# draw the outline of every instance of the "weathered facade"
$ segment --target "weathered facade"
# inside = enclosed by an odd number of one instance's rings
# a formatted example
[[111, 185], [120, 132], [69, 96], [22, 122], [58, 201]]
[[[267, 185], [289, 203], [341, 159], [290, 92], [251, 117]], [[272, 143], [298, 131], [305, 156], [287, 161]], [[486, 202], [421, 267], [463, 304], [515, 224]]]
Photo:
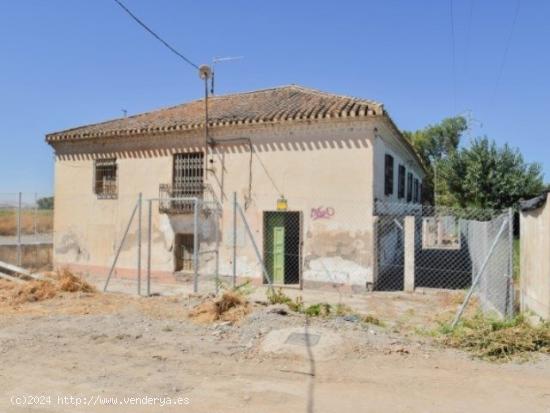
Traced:
[[[71, 265], [76, 269], [92, 273], [107, 273], [139, 193], [146, 199], [159, 197], [159, 193], [175, 196], [197, 196], [219, 203], [223, 212], [220, 217], [203, 217], [201, 228], [201, 243], [212, 244], [215, 232], [220, 234], [219, 254], [221, 275], [229, 275], [232, 268], [232, 193], [236, 193], [259, 247], [267, 258], [272, 253], [271, 226], [288, 222], [287, 237], [292, 231], [293, 241], [286, 240], [284, 254], [298, 258], [285, 260], [288, 270], [278, 283], [316, 284], [329, 282], [363, 287], [376, 276], [373, 233], [375, 199], [396, 202], [419, 202], [423, 170], [415, 153], [379, 103], [324, 93], [295, 85], [253, 92], [209, 98], [209, 144], [204, 137], [204, 101], [197, 101], [166, 109], [47, 135], [47, 142], [55, 149], [55, 218], [54, 259], [57, 265]], [[152, 268], [154, 276], [173, 277], [174, 272], [191, 270], [188, 256], [193, 228], [192, 210], [185, 210], [185, 205], [169, 204], [175, 208], [160, 208], [157, 203], [153, 209]], [[251, 245], [239, 234], [238, 276], [261, 279], [261, 270]], [[133, 226], [119, 258], [117, 272], [131, 274], [136, 268], [137, 229]], [[289, 208], [276, 217], [276, 202], [284, 195]], [[201, 267], [208, 271], [212, 264], [212, 257], [201, 257]], [[402, 183], [402, 167], [412, 184], [405, 183], [405, 194], [398, 188]]]
[[521, 203], [522, 209], [520, 216], [520, 294], [521, 310], [534, 313], [546, 321], [550, 320], [550, 205], [547, 192], [537, 198]]

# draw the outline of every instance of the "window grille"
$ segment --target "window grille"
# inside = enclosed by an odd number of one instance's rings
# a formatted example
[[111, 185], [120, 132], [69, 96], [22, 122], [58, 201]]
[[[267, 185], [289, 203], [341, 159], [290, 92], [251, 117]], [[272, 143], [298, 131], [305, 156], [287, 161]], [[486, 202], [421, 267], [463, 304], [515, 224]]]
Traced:
[[116, 158], [111, 158], [107, 159], [99, 159], [95, 160], [94, 175], [94, 193], [101, 199], [113, 199], [117, 197], [117, 163]]
[[[182, 153], [174, 155], [173, 186], [173, 190], [172, 197], [177, 198], [186, 198], [195, 197], [200, 199], [203, 197], [204, 187], [203, 174], [204, 176], [204, 156], [201, 151], [200, 153]], [[184, 201], [174, 201], [178, 209], [187, 209], [192, 210], [193, 206], [192, 203]]]

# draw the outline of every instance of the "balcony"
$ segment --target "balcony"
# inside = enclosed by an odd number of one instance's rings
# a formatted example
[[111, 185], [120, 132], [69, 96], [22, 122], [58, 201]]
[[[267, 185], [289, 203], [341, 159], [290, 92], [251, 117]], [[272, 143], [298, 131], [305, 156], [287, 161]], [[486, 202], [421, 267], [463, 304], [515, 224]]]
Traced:
[[197, 198], [200, 202], [199, 207], [201, 211], [210, 210], [218, 203], [213, 191], [210, 185], [206, 185], [202, 184], [188, 185], [184, 188], [170, 184], [159, 184], [159, 213], [176, 215], [179, 214], [192, 214], [194, 211], [194, 202], [188, 198]]

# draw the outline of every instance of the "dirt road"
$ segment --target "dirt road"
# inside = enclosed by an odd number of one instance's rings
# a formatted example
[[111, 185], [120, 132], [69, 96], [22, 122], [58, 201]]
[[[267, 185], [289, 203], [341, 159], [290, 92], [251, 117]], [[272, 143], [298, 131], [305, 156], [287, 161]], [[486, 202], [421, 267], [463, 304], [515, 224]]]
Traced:
[[[268, 308], [259, 308], [238, 327], [225, 324], [198, 325], [186, 319], [185, 298], [138, 299], [119, 294], [69, 295], [16, 308], [0, 304], [0, 412], [274, 412], [514, 412], [550, 412], [550, 357], [523, 364], [495, 364], [471, 359], [464, 353], [438, 348], [416, 337], [407, 338], [389, 329], [340, 320], [312, 320], [308, 328], [336, 335], [339, 339], [330, 351], [321, 355], [263, 351], [270, 332], [290, 327], [305, 328], [303, 316], [271, 313]], [[24, 395], [43, 396], [42, 405], [24, 405]], [[169, 399], [179, 406], [160, 406]], [[146, 405], [148, 395], [157, 400]], [[138, 397], [134, 405], [126, 397]], [[92, 404], [76, 406], [77, 400]], [[123, 405], [112, 405], [114, 398]]]

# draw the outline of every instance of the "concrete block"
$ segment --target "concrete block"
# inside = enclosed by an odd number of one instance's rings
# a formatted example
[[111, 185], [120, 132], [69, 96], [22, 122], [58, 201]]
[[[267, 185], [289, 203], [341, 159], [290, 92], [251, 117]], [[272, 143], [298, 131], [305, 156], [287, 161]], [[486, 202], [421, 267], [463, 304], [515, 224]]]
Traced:
[[404, 218], [404, 291], [413, 293], [415, 285], [415, 216], [408, 216]]

